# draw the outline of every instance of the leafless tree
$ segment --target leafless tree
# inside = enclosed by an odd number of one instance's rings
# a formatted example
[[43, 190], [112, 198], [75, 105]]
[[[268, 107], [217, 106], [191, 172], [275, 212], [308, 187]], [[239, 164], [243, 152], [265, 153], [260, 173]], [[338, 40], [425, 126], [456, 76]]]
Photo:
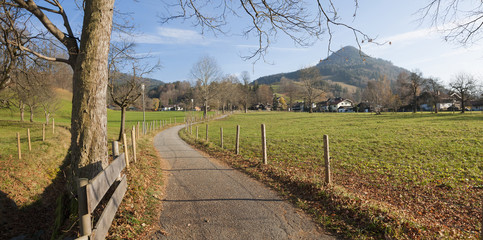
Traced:
[[408, 72], [402, 72], [397, 76], [396, 80], [395, 89], [394, 93], [398, 96], [399, 100], [399, 101], [402, 105], [406, 105], [410, 103], [410, 95], [411, 95], [409, 90], [408, 87], [409, 78], [410, 76]]
[[467, 45], [476, 42], [482, 38], [481, 31], [483, 24], [483, 4], [479, 1], [473, 1], [469, 3], [465, 1], [453, 0], [431, 0], [423, 7], [419, 11], [421, 21], [429, 21], [433, 26], [442, 31], [445, 35], [444, 39], [447, 41], [452, 41], [463, 45]]
[[420, 96], [422, 86], [424, 85], [425, 80], [426, 79], [422, 78], [422, 74], [420, 71], [416, 70], [410, 74], [409, 82], [407, 84], [411, 98], [411, 103], [413, 111], [413, 113], [416, 113], [419, 102], [418, 99], [419, 94]]
[[374, 109], [378, 114], [383, 110], [380, 108], [392, 106], [392, 101], [394, 101], [392, 93], [390, 86], [390, 82], [385, 76], [381, 76], [378, 80], [372, 80], [368, 81], [367, 86], [364, 90], [362, 96], [364, 101], [368, 102]]
[[424, 90], [429, 94], [430, 98], [429, 100], [431, 105], [435, 112], [436, 113], [438, 113], [438, 109], [437, 105], [440, 101], [440, 97], [444, 89], [439, 79], [431, 77], [425, 81], [425, 83]]
[[309, 113], [312, 113], [313, 111], [312, 105], [324, 92], [318, 88], [317, 83], [320, 79], [320, 74], [317, 68], [315, 67], [308, 67], [310, 68], [305, 68], [300, 71], [300, 81], [302, 84], [304, 91], [304, 95], [305, 103], [309, 110]]
[[230, 74], [222, 78], [217, 87], [218, 96], [217, 96], [221, 104], [222, 112], [225, 113], [225, 110], [229, 110], [232, 109], [233, 105], [239, 102], [239, 98], [241, 98], [241, 95], [239, 86], [240, 82], [237, 76]]
[[19, 47], [11, 41], [20, 41], [25, 46], [29, 40], [25, 37], [26, 29], [23, 22], [19, 21], [24, 17], [20, 10], [8, 5], [2, 4], [0, 8], [0, 64], [1, 68], [0, 73], [0, 91], [6, 88], [12, 81], [12, 75], [15, 70], [18, 60], [23, 54]]
[[396, 91], [398, 95], [402, 100], [403, 103], [410, 104], [412, 108], [413, 113], [416, 113], [419, 101], [418, 102], [418, 98], [425, 83], [425, 79], [422, 77], [422, 73], [418, 70], [415, 70], [409, 74], [404, 72], [398, 75], [396, 82]]
[[194, 64], [191, 70], [191, 75], [195, 82], [196, 82], [197, 94], [199, 98], [203, 104], [203, 115], [206, 119], [210, 100], [215, 96], [216, 92], [212, 84], [214, 82], [219, 81], [221, 71], [215, 59], [209, 56], [205, 56], [200, 58], [198, 62]]
[[292, 80], [288, 79], [289, 78], [282, 77], [280, 82], [281, 86], [281, 90], [288, 98], [288, 108], [291, 109], [293, 105], [294, 100], [296, 100], [299, 96], [301, 92], [300, 85], [299, 85]]
[[27, 60], [29, 59], [24, 59], [15, 73], [14, 82], [14, 90], [17, 95], [21, 118], [23, 120], [24, 105], [29, 108], [30, 116], [30, 122], [34, 121], [33, 117], [38, 107], [43, 105], [47, 106], [48, 102], [55, 103], [55, 94], [51, 85], [47, 79], [49, 75], [48, 71], [46, 71], [47, 67], [38, 64], [44, 64], [46, 63], [41, 61], [35, 62]]
[[471, 100], [474, 95], [478, 90], [479, 86], [478, 85], [478, 81], [473, 75], [466, 73], [460, 73], [456, 75], [455, 75], [453, 79], [449, 84], [451, 88], [451, 90], [458, 94], [459, 99], [461, 106], [461, 113], [465, 112], [468, 101]]
[[[142, 64], [139, 63], [140, 58], [135, 58], [133, 49], [134, 45], [132, 42], [122, 41], [117, 44], [111, 44], [109, 56], [109, 85], [108, 83], [109, 94], [113, 103], [121, 108], [121, 123], [118, 140], [120, 142], [125, 132], [125, 116], [127, 108], [135, 103], [142, 94], [141, 89], [141, 85], [143, 84], [142, 79], [144, 75], [149, 74], [160, 68], [159, 61], [156, 65]], [[132, 71], [128, 79], [119, 79], [121, 66], [131, 65]]]
[[248, 106], [249, 108], [252, 92], [252, 90], [250, 84], [250, 76], [248, 72], [247, 71], [243, 71], [241, 74], [242, 83], [240, 86], [243, 96], [241, 99], [241, 104], [243, 105], [245, 113], [249, 112], [248, 111]]
[[257, 101], [257, 103], [260, 103], [264, 105], [268, 105], [272, 103], [273, 95], [273, 91], [270, 86], [266, 85], [259, 85], [255, 92], [255, 97]]

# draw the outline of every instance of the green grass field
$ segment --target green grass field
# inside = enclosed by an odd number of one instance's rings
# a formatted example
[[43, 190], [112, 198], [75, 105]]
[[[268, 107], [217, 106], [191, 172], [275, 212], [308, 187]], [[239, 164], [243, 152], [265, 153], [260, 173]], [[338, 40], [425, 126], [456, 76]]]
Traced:
[[[309, 182], [317, 186], [322, 186], [324, 178], [323, 143], [323, 134], [329, 135], [332, 171], [335, 184], [341, 186], [359, 197], [381, 202], [404, 213], [421, 225], [431, 227], [431, 231], [453, 229], [463, 236], [475, 237], [480, 228], [482, 206], [480, 197], [483, 187], [483, 114], [479, 112], [460, 114], [421, 114], [389, 113], [380, 115], [355, 113], [351, 114], [339, 114], [269, 112], [265, 113], [237, 114], [226, 119], [209, 123], [209, 138], [215, 147], [220, 144], [220, 127], [223, 127], [225, 149], [233, 152], [235, 141], [236, 125], [241, 125], [241, 155], [249, 161], [261, 162], [261, 132], [260, 124], [266, 124], [269, 166], [301, 182]], [[200, 138], [205, 138], [205, 124], [199, 124]]]

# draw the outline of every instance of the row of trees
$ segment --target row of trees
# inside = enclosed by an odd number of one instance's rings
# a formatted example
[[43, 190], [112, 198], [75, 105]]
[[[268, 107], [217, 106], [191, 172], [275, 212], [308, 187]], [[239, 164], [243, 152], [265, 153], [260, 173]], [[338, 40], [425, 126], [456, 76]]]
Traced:
[[44, 113], [45, 121], [48, 124], [52, 114], [56, 112], [60, 107], [60, 103], [54, 88], [65, 82], [59, 80], [63, 74], [67, 74], [62, 67], [57, 64], [51, 62], [39, 60], [35, 61], [29, 58], [23, 57], [17, 58], [17, 63], [10, 73], [10, 82], [9, 87], [0, 92], [0, 108], [18, 109], [19, 113], [20, 121], [25, 121], [25, 112], [29, 111], [29, 121], [34, 122], [34, 114], [39, 113]]
[[[477, 81], [473, 76], [466, 74], [458, 74], [450, 84], [450, 89], [445, 88], [439, 80], [434, 78], [424, 78], [419, 71], [409, 72], [403, 72], [399, 74], [396, 81], [392, 82], [383, 76], [375, 80], [369, 80], [365, 89], [361, 91], [359, 88], [349, 94], [346, 87], [344, 91], [334, 91], [337, 84], [329, 84], [320, 75], [315, 67], [301, 69], [298, 81], [282, 78], [276, 95], [271, 86], [266, 85], [250, 84], [250, 77], [248, 72], [242, 72], [240, 76], [232, 75], [223, 75], [215, 59], [205, 56], [193, 65], [191, 72], [192, 82], [178, 82], [161, 85], [147, 93], [151, 97], [147, 104], [153, 111], [159, 108], [176, 106], [186, 109], [191, 109], [199, 105], [205, 113], [210, 109], [219, 109], [223, 111], [231, 109], [243, 109], [247, 111], [251, 106], [259, 104], [265, 106], [270, 105], [273, 110], [287, 110], [293, 107], [296, 101], [303, 101], [309, 112], [313, 110], [310, 106], [329, 97], [342, 97], [351, 99], [355, 102], [364, 102], [368, 104], [376, 111], [386, 110], [390, 109], [396, 111], [402, 107], [409, 108], [415, 113], [421, 104], [426, 103], [437, 111], [436, 104], [453, 92], [458, 94], [463, 112], [470, 97], [475, 95], [478, 88]], [[141, 103], [137, 101], [132, 103], [140, 109]]]
[[[210, 109], [221, 109], [222, 111], [234, 109], [244, 109], [246, 112], [250, 106], [255, 103], [271, 104], [273, 93], [273, 89], [265, 85], [250, 85], [250, 76], [248, 72], [244, 71], [238, 76], [231, 74], [224, 75], [221, 70], [215, 59], [208, 56], [200, 58], [193, 66], [190, 73], [191, 77], [191, 81], [169, 83], [159, 86], [155, 89], [151, 89], [148, 94], [151, 98], [156, 99], [149, 105], [155, 109], [175, 105], [186, 109], [190, 109], [196, 106], [201, 106], [205, 114]], [[139, 102], [135, 105], [139, 106]]]
[[421, 72], [417, 71], [409, 72], [404, 72], [400, 73], [397, 78], [395, 83], [391, 83], [385, 76], [381, 76], [378, 80], [369, 80], [367, 86], [363, 91], [362, 100], [368, 104], [377, 111], [384, 109], [391, 109], [395, 111], [404, 106], [410, 107], [414, 114], [422, 103], [428, 104], [437, 114], [438, 110], [437, 104], [441, 102], [443, 98], [448, 98], [450, 94], [455, 93], [460, 104], [461, 111], [465, 112], [467, 104], [472, 98], [476, 98], [481, 86], [478, 85], [478, 80], [472, 75], [465, 73], [460, 73], [454, 76], [452, 80], [449, 84], [449, 89], [445, 88], [440, 80], [431, 77], [427, 78], [423, 77]]

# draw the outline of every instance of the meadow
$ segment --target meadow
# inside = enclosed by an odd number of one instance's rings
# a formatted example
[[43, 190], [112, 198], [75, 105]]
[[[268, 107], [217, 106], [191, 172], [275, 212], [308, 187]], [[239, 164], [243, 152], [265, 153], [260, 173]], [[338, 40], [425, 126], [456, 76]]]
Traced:
[[[267, 112], [261, 113], [237, 114], [225, 119], [209, 123], [209, 148], [217, 151], [234, 152], [235, 144], [236, 124], [241, 126], [240, 145], [242, 157], [246, 163], [242, 168], [260, 168], [259, 174], [283, 176], [303, 187], [308, 184], [317, 188], [323, 188], [324, 177], [323, 144], [323, 134], [329, 135], [331, 160], [334, 185], [342, 188], [357, 200], [368, 201], [388, 209], [417, 226], [415, 236], [445, 236], [451, 238], [476, 238], [481, 228], [482, 209], [481, 196], [483, 189], [483, 114], [479, 112], [460, 114], [443, 113], [437, 114], [426, 113], [422, 114], [390, 113], [379, 115], [360, 113], [347, 114]], [[269, 166], [257, 166], [261, 161], [261, 123], [266, 124]], [[205, 139], [205, 124], [199, 124], [199, 139]], [[220, 128], [224, 129], [224, 150], [220, 149]], [[195, 139], [194, 135], [184, 134], [187, 138]], [[274, 177], [270, 177], [272, 181], [277, 181]]]

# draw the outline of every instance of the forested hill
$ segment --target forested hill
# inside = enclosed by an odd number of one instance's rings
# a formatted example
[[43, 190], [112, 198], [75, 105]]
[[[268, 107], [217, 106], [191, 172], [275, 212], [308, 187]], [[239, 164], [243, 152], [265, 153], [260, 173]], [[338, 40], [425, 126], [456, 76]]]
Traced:
[[[146, 86], [146, 88], [149, 92], [149, 90], [154, 89], [161, 85], [162, 85], [166, 84], [162, 81], [150, 78], [143, 78], [136, 80], [136, 81], [140, 83], [144, 83]], [[129, 81], [132, 79], [132, 75], [130, 74], [123, 73], [119, 72], [114, 73], [116, 74], [114, 80], [114, 84], [121, 84]]]
[[[319, 70], [321, 75], [325, 77], [324, 79], [331, 80], [335, 82], [341, 82], [360, 87], [364, 87], [367, 83], [368, 80], [379, 78], [381, 76], [386, 76], [390, 81], [395, 81], [398, 74], [408, 70], [395, 66], [390, 62], [385, 60], [371, 57], [360, 51], [356, 48], [351, 46], [347, 46], [332, 54], [327, 58], [319, 62], [316, 66]], [[282, 73], [261, 77], [256, 80], [259, 84], [275, 84], [279, 82], [282, 77], [284, 77], [298, 81], [299, 71], [293, 71], [295, 72]]]

